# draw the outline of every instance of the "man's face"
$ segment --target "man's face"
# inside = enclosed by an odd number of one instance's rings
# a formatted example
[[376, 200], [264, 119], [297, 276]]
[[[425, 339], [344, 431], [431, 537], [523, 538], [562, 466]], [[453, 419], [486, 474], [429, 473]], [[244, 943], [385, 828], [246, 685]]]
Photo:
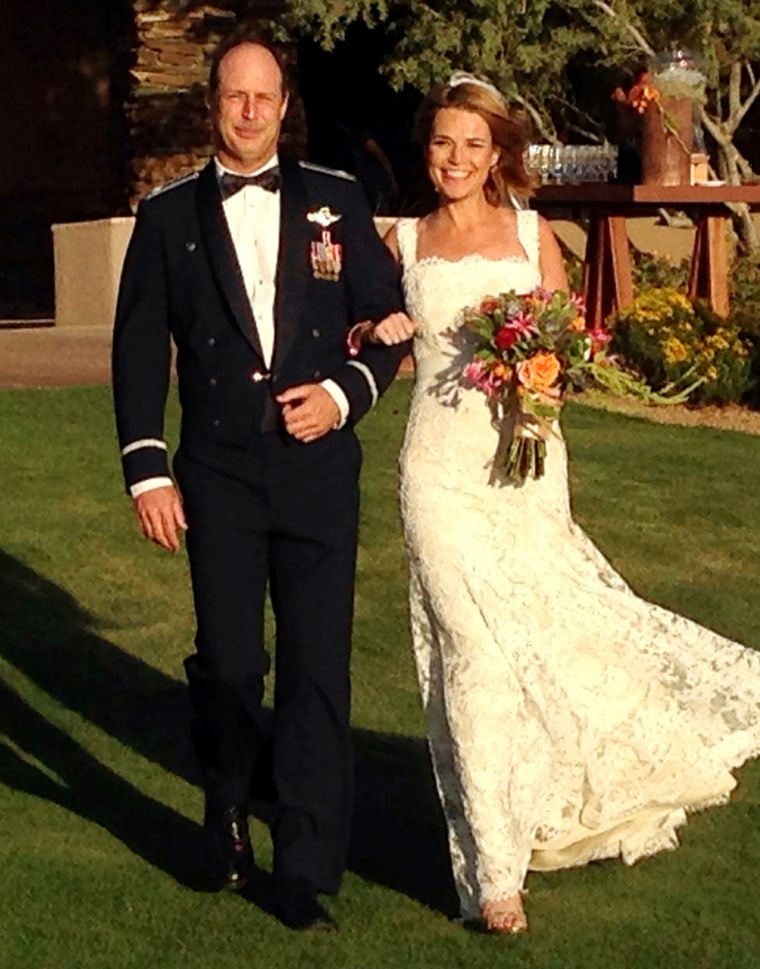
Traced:
[[276, 152], [282, 122], [289, 102], [283, 91], [283, 79], [279, 66], [270, 52], [263, 47], [247, 43], [234, 48], [225, 55], [219, 67], [218, 88], [212, 108], [212, 114], [219, 161], [232, 171], [243, 173], [252, 172], [264, 165]]

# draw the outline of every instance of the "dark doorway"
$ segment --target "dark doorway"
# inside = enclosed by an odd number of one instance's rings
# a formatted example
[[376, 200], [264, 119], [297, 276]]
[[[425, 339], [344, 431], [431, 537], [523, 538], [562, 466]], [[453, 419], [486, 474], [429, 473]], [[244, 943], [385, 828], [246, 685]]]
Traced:
[[118, 213], [120, 184], [124, 181], [118, 157], [123, 149], [122, 93], [112, 79], [122, 74], [126, 80], [127, 68], [118, 71], [117, 65], [127, 57], [131, 6], [128, 0], [81, 0], [63, 5], [57, 0], [38, 0], [31, 9], [28, 0], [6, 0], [0, 24], [0, 58], [4, 83], [0, 84], [0, 112], [7, 132], [0, 158], [0, 319], [30, 319], [50, 317], [53, 311], [52, 223], [85, 220]]

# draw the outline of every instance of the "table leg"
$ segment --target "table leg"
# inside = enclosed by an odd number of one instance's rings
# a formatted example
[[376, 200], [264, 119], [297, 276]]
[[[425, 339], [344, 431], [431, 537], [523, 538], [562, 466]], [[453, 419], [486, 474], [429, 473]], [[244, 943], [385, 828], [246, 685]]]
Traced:
[[621, 216], [597, 215], [591, 217], [588, 233], [584, 266], [583, 293], [587, 310], [587, 325], [592, 328], [602, 326], [612, 311], [622, 309], [633, 300], [633, 285], [630, 252], [625, 218]]
[[727, 233], [729, 217], [725, 214], [712, 213], [701, 216], [697, 226], [691, 263], [688, 296], [706, 300], [715, 313], [725, 318], [729, 312], [728, 255]]

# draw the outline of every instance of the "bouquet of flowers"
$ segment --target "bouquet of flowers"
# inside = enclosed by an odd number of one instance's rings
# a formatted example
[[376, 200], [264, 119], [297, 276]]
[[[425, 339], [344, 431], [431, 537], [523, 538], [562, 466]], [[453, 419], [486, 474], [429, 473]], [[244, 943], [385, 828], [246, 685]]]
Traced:
[[559, 417], [566, 390], [595, 384], [618, 394], [627, 394], [656, 403], [682, 403], [696, 384], [679, 393], [668, 396], [654, 392], [646, 383], [624, 367], [621, 360], [605, 353], [611, 336], [606, 329], [587, 329], [583, 301], [578, 295], [562, 291], [550, 292], [538, 289], [522, 297], [513, 291], [484, 299], [479, 306], [465, 311], [464, 324], [476, 335], [472, 357], [463, 370], [466, 382], [483, 392], [491, 402], [495, 420], [500, 432], [499, 443], [492, 467], [491, 482], [503, 480], [522, 485], [528, 477], [538, 478], [544, 474], [547, 439]]

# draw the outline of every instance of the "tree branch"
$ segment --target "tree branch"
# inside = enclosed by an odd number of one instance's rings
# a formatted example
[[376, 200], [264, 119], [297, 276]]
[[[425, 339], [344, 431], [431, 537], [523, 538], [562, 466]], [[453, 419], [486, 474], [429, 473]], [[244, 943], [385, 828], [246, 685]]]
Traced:
[[742, 66], [740, 61], [731, 65], [729, 79], [728, 99], [729, 105], [729, 120], [733, 118], [740, 109], [741, 105], [741, 74]]
[[556, 142], [556, 132], [552, 126], [547, 126], [546, 121], [537, 108], [518, 93], [514, 93], [510, 95], [528, 114], [534, 123], [540, 136], [551, 142]]
[[651, 57], [655, 56], [654, 50], [641, 32], [629, 21], [621, 18], [617, 11], [605, 0], [593, 0], [593, 5], [604, 14], [611, 19], [615, 20], [635, 41], [638, 49]]
[[[760, 80], [755, 80], [752, 89], [747, 96], [734, 117], [733, 112], [729, 121], [733, 130], [737, 130], [748, 111], [754, 102], [760, 95]], [[750, 70], [750, 75], [752, 78], [752, 73]]]

